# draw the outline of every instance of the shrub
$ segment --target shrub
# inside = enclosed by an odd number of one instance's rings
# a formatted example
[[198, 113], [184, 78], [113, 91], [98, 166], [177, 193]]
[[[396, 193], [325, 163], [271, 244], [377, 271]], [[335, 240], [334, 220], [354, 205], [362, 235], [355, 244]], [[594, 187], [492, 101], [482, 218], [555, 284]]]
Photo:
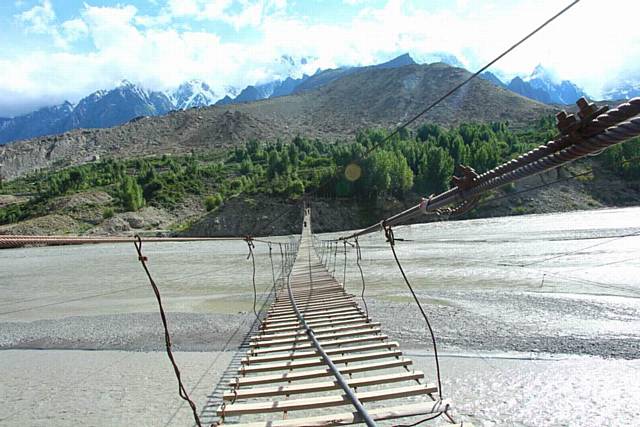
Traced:
[[207, 211], [211, 211], [217, 208], [222, 204], [223, 200], [222, 196], [218, 193], [216, 194], [207, 196], [205, 199], [205, 207]]
[[105, 220], [113, 217], [115, 213], [113, 209], [114, 208], [105, 208], [102, 215]]

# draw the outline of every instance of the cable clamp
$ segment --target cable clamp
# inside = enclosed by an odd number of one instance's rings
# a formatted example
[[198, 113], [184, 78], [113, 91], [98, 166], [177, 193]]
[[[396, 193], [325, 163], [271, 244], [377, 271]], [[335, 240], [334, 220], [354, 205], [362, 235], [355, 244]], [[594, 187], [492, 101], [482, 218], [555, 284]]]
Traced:
[[427, 210], [435, 194], [431, 194], [428, 198], [422, 198], [420, 203], [419, 208], [422, 213], [426, 215], [428, 214]]

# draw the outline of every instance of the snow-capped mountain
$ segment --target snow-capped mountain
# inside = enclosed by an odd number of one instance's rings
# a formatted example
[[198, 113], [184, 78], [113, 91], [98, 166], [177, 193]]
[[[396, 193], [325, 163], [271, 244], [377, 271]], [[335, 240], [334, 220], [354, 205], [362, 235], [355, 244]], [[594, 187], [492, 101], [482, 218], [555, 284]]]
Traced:
[[9, 119], [3, 119], [0, 131], [0, 144], [15, 140], [26, 139], [44, 135], [57, 134], [76, 128], [100, 128], [109, 127], [125, 123], [135, 117], [164, 114], [173, 109], [173, 103], [164, 93], [148, 91], [128, 81], [124, 80], [111, 90], [99, 90], [82, 99], [75, 106], [67, 101], [59, 105], [43, 108], [28, 114]]
[[[364, 67], [342, 67], [334, 69], [318, 70], [311, 76], [304, 74], [299, 78], [288, 77], [283, 80], [277, 80], [257, 85], [251, 85], [242, 90], [235, 98], [227, 96], [217, 102], [216, 105], [223, 105], [244, 102], [249, 102], [297, 93], [318, 88], [338, 79], [368, 68], [396, 68], [408, 65], [415, 65], [416, 63], [409, 54], [403, 54], [389, 61], [380, 64]], [[296, 63], [289, 57], [283, 55], [282, 62], [293, 66]], [[306, 64], [306, 59], [302, 58], [302, 63]]]
[[514, 92], [526, 97], [548, 104], [572, 104], [582, 96], [586, 96], [585, 92], [573, 83], [567, 80], [559, 80], [550, 72], [539, 64], [530, 75], [523, 78], [519, 77], [513, 78], [507, 87]]
[[626, 80], [619, 82], [613, 87], [609, 87], [604, 89], [603, 95], [603, 99], [612, 100], [616, 100], [629, 99], [640, 96], [640, 81]]
[[175, 109], [186, 109], [198, 107], [203, 107], [212, 105], [221, 98], [205, 81], [193, 79], [183, 83], [174, 91], [169, 95]]

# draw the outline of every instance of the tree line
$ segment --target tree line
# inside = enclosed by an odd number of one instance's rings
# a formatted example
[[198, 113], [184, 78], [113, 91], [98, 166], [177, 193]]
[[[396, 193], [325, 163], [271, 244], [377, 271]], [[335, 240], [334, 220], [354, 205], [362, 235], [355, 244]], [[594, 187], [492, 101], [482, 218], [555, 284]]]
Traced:
[[[109, 159], [56, 171], [37, 172], [23, 178], [2, 183], [4, 194], [26, 193], [31, 195], [29, 202], [0, 208], [0, 224], [12, 223], [48, 213], [48, 202], [57, 197], [89, 190], [102, 190], [114, 197], [114, 203], [107, 215], [112, 216], [114, 211], [135, 211], [148, 204], [171, 209], [180, 205], [188, 197], [199, 199], [207, 210], [216, 210], [232, 197], [260, 194], [297, 200], [310, 190], [321, 196], [373, 200], [386, 197], [402, 198], [415, 193], [426, 195], [444, 191], [450, 187], [456, 165], [465, 164], [482, 173], [555, 137], [554, 119], [546, 116], [529, 128], [514, 130], [506, 123], [470, 123], [447, 129], [433, 124], [425, 124], [413, 131], [403, 130], [390, 139], [385, 130], [369, 130], [358, 133], [354, 142], [338, 141], [330, 142], [298, 136], [289, 142], [265, 142], [253, 140], [226, 152], [214, 152], [176, 156], [170, 155], [122, 160]], [[627, 180], [640, 178], [640, 162], [628, 161], [640, 156], [640, 141], [636, 140], [606, 150], [602, 156], [602, 164]], [[369, 155], [365, 154], [373, 146], [378, 147]]]

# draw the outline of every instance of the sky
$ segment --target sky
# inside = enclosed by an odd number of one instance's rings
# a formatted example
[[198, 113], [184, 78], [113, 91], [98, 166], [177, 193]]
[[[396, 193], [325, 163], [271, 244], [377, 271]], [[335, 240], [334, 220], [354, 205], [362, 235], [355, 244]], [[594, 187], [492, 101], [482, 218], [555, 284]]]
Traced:
[[[242, 87], [292, 75], [311, 74], [319, 69], [378, 63], [408, 52], [419, 62], [434, 62], [439, 53], [453, 54], [469, 71], [475, 71], [510, 45], [568, 4], [568, 0], [154, 0], [0, 0], [0, 116], [12, 116], [67, 100], [74, 102], [98, 89], [111, 88], [124, 78], [152, 90], [171, 90], [186, 80], [199, 79], [208, 82], [221, 97], [229, 87]], [[597, 98], [604, 89], [634, 76], [640, 78], [640, 28], [635, 21], [640, 14], [640, 2], [636, 0], [582, 0], [576, 6], [491, 69], [503, 79], [529, 74], [540, 63], [558, 78], [571, 80]]]

